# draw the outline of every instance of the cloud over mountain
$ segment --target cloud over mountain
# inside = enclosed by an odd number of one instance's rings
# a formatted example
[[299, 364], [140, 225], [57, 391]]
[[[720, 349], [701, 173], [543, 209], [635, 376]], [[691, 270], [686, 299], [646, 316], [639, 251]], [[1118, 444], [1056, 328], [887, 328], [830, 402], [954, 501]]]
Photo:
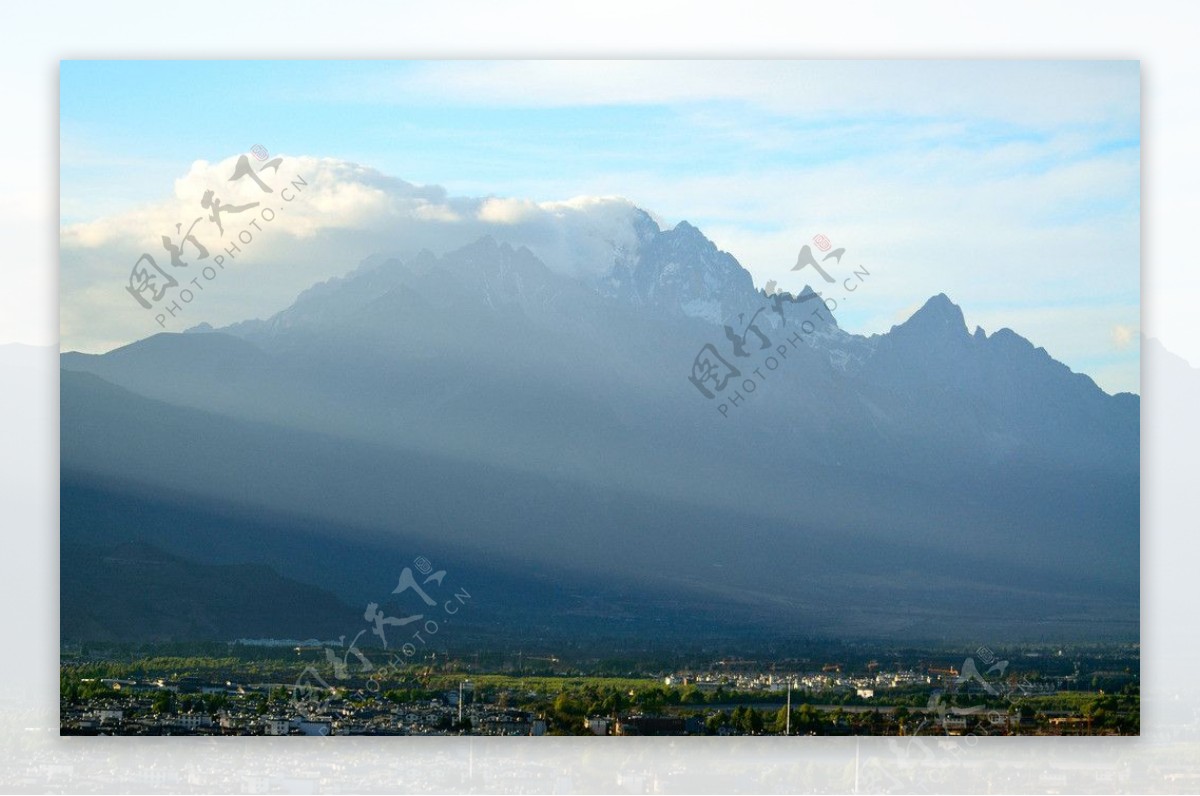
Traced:
[[[217, 163], [198, 161], [175, 184], [172, 196], [118, 216], [64, 226], [60, 235], [63, 268], [62, 347], [99, 351], [165, 329], [179, 330], [201, 322], [220, 324], [273, 313], [310, 284], [344, 273], [369, 256], [409, 256], [426, 249], [438, 255], [484, 235], [532, 250], [553, 271], [591, 279], [607, 273], [616, 255], [637, 245], [638, 229], [649, 216], [619, 197], [583, 197], [550, 203], [499, 197], [452, 197], [440, 186], [418, 186], [359, 165], [338, 160], [283, 156], [277, 170], [263, 174], [264, 183], [274, 179], [282, 186], [301, 179], [289, 202], [265, 193], [248, 179], [231, 182], [239, 158], [231, 157]], [[220, 278], [167, 326], [160, 325], [121, 288], [143, 251], [164, 261], [164, 236], [178, 241], [196, 218], [195, 236], [214, 258], [224, 252], [226, 267]], [[250, 209], [222, 214], [224, 232], [217, 231], [209, 209], [200, 204], [209, 190], [226, 204]], [[254, 240], [229, 254], [240, 229], [250, 233]], [[260, 215], [264, 206], [274, 214], [269, 222]], [[206, 263], [198, 258], [189, 266], [194, 271]], [[185, 246], [185, 258], [197, 250]]]

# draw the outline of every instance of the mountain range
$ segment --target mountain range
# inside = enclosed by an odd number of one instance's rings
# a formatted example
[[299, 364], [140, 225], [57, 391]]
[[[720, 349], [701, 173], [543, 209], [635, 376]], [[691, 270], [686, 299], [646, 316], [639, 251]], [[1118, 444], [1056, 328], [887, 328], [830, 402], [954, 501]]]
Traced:
[[[153, 336], [102, 355], [62, 354], [63, 577], [121, 545], [148, 545], [171, 567], [192, 566], [198, 578], [225, 583], [212, 567], [260, 566], [273, 573], [282, 604], [321, 606], [312, 633], [300, 634], [290, 617], [277, 617], [280, 637], [326, 633], [331, 599], [344, 605], [349, 629], [362, 622], [360, 603], [386, 602], [398, 572], [420, 554], [471, 580], [480, 608], [462, 638], [619, 638], [642, 645], [759, 637], [1137, 639], [1138, 626], [1140, 399], [1132, 394], [1110, 395], [1010, 329], [969, 331], [960, 308], [940, 294], [884, 335], [849, 334], [809, 288], [795, 296], [767, 295], [740, 264], [686, 221], [667, 231], [641, 213], [634, 244], [610, 247], [611, 260], [589, 277], [558, 274], [527, 249], [484, 238], [440, 256], [426, 252], [404, 260], [373, 259], [345, 276], [315, 285], [271, 318]], [[138, 621], [136, 601], [124, 599], [107, 629], [101, 613], [70, 632], [111, 637], [215, 637], [240, 632], [238, 612], [221, 603], [227, 623]], [[264, 613], [247, 611], [243, 635], [267, 635]], [[89, 600], [86, 591], [63, 588], [63, 614]], [[136, 578], [117, 578], [96, 589], [136, 588]], [[194, 600], [212, 607], [215, 595], [194, 589]]]

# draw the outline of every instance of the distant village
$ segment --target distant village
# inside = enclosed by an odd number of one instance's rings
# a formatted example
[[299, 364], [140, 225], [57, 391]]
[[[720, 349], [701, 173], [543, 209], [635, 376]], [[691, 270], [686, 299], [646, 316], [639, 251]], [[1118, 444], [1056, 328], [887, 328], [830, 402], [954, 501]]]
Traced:
[[241, 683], [189, 677], [84, 678], [62, 697], [61, 732], [66, 735], [255, 735], [267, 736], [426, 735], [542, 736], [547, 735], [702, 735], [1117, 734], [1131, 725], [1120, 720], [1137, 698], [1108, 696], [1107, 711], [1045, 705], [1035, 710], [1017, 704], [1024, 697], [1049, 697], [1073, 685], [1071, 677], [1033, 683], [1014, 677], [986, 677], [969, 658], [966, 666], [882, 671], [872, 663], [865, 672], [844, 673], [838, 664], [828, 664], [815, 671], [789, 673], [750, 671], [677, 672], [663, 676], [648, 696], [631, 690], [599, 705], [564, 689], [480, 688], [467, 676], [455, 688], [376, 692], [358, 688], [314, 689], [286, 683]]

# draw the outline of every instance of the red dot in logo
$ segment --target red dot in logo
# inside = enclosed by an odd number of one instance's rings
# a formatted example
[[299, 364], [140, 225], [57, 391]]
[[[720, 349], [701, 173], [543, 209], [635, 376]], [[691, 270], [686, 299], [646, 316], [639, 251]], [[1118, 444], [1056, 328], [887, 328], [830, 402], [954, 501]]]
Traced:
[[830, 250], [832, 244], [828, 237], [823, 234], [818, 234], [813, 237], [814, 244], [823, 252]]

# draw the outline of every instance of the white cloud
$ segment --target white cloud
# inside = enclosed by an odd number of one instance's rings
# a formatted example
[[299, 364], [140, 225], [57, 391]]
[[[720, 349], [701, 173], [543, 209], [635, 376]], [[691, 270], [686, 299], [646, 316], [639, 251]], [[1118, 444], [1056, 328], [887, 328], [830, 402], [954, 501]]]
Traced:
[[[438, 186], [417, 186], [359, 165], [331, 159], [285, 156], [277, 174], [263, 173], [274, 193], [266, 194], [251, 181], [229, 182], [237, 158], [212, 163], [197, 160], [162, 201], [108, 217], [64, 226], [61, 231], [61, 344], [64, 350], [102, 351], [163, 330], [178, 331], [204, 321], [218, 325], [271, 314], [288, 306], [296, 295], [315, 283], [350, 271], [371, 255], [407, 257], [425, 248], [440, 254], [488, 234], [514, 245], [527, 245], [550, 267], [575, 276], [593, 276], [611, 266], [613, 246], [633, 246], [633, 204], [617, 197], [583, 197], [540, 204], [527, 199], [450, 197]], [[201, 276], [176, 317], [160, 318], [161, 308], [143, 309], [126, 289], [130, 272], [142, 253], [149, 253], [161, 267], [184, 285]], [[185, 268], [171, 268], [163, 237], [178, 245], [194, 221], [197, 240], [209, 251], [206, 259], [191, 245], [181, 246]], [[225, 233], [220, 234], [199, 200], [210, 189], [226, 205], [255, 207], [221, 215]], [[212, 280], [201, 277], [203, 267], [214, 267], [218, 257], [223, 261]]]
[[484, 222], [509, 225], [543, 218], [543, 211], [538, 205], [530, 200], [489, 198], [484, 200], [477, 213], [477, 217]]

